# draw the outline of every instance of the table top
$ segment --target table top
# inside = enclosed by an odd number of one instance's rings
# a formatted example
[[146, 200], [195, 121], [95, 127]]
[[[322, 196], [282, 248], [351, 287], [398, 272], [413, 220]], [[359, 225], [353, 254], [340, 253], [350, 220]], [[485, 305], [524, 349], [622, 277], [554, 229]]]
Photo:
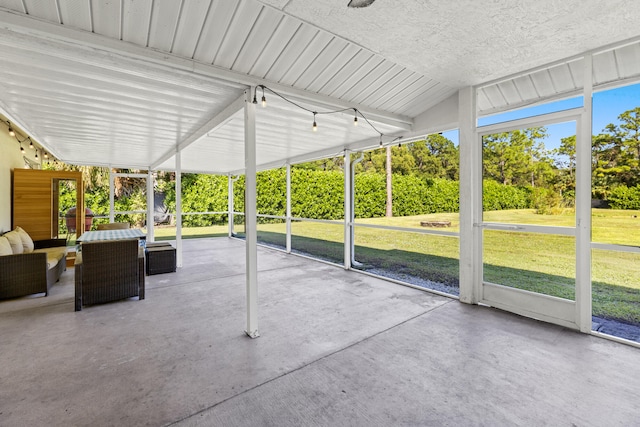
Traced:
[[146, 235], [139, 229], [131, 228], [133, 229], [105, 230], [88, 231], [83, 233], [80, 237], [76, 239], [76, 242], [85, 242], [105, 240], [115, 240], [139, 238], [146, 238]]

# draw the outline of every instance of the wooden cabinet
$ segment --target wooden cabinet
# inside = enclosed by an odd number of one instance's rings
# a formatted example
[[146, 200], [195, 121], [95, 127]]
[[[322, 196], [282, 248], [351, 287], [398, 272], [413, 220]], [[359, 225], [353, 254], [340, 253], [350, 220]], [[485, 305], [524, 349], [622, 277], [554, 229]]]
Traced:
[[[58, 206], [58, 189], [60, 180], [73, 180], [76, 184], [76, 206], [84, 207], [82, 174], [81, 172], [22, 169], [13, 169], [12, 200], [12, 228], [19, 226], [28, 232], [31, 237], [35, 240], [57, 237], [58, 233], [58, 222], [60, 214]], [[84, 209], [76, 209], [76, 224], [79, 236], [84, 230]]]

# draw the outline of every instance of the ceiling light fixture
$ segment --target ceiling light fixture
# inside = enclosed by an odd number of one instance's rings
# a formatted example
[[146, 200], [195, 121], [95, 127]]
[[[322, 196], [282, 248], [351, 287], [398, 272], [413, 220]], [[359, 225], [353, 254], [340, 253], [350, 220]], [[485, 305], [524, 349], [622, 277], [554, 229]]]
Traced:
[[347, 6], [351, 8], [361, 8], [370, 6], [375, 0], [350, 0]]

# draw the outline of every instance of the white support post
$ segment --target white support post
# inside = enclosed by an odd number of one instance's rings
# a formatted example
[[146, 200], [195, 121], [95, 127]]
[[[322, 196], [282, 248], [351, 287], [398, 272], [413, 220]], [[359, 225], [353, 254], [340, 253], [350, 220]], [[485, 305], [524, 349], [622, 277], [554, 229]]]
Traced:
[[256, 179], [256, 139], [255, 116], [255, 106], [252, 102], [252, 93], [255, 87], [245, 90], [244, 120], [245, 138], [244, 144], [245, 160], [245, 215], [246, 279], [247, 315], [246, 334], [252, 338], [259, 337], [258, 322], [257, 277], [257, 213], [256, 200], [257, 196]]
[[460, 182], [460, 204], [459, 273], [460, 301], [469, 304], [477, 304], [481, 298], [482, 292], [482, 229], [480, 225], [482, 221], [482, 148], [477, 138], [476, 125], [476, 90], [472, 87], [466, 87], [459, 90]]
[[351, 253], [353, 245], [351, 228], [352, 210], [352, 192], [351, 161], [350, 150], [345, 150], [344, 155], [343, 180], [344, 178], [344, 268], [347, 270], [351, 268]]
[[115, 222], [115, 187], [114, 183], [115, 175], [110, 167], [109, 176], [109, 222], [111, 223]]
[[153, 174], [150, 168], [149, 168], [147, 176], [147, 195], [146, 199], [147, 203], [147, 216], [146, 220], [147, 226], [147, 233], [146, 242], [154, 242], [154, 213], [155, 209], [154, 189]]
[[287, 162], [286, 169], [286, 252], [291, 254], [291, 165]]
[[586, 55], [584, 59], [583, 96], [584, 107], [581, 118], [578, 124], [576, 144], [576, 258], [576, 313], [577, 325], [581, 332], [587, 333], [592, 330], [592, 294], [591, 271], [591, 189], [592, 107], [592, 94], [593, 90], [592, 75], [592, 55]]
[[234, 181], [231, 175], [229, 173], [228, 178], [228, 237], [232, 237], [233, 233], [234, 225], [234, 193], [233, 195], [234, 188], [234, 184], [233, 186]]
[[175, 175], [176, 209], [176, 251], [177, 267], [183, 267], [182, 239], [182, 209], [181, 178], [181, 153], [178, 149], [175, 156]]

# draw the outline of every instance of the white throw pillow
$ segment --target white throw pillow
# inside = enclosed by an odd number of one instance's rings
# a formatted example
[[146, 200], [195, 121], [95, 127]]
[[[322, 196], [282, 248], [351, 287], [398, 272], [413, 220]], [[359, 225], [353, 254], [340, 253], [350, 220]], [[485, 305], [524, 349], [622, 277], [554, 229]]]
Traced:
[[34, 244], [33, 241], [29, 235], [25, 230], [18, 226], [17, 226], [15, 230], [17, 231], [20, 236], [23, 246], [23, 252], [25, 253], [29, 253], [33, 252], [34, 248]]
[[11, 246], [8, 240], [5, 236], [0, 236], [0, 256], [7, 255], [12, 255], [13, 253]]
[[8, 239], [8, 240], [11, 246], [13, 254], [19, 254], [23, 253], [24, 249], [22, 242], [22, 240], [18, 232], [14, 230], [3, 235]]

